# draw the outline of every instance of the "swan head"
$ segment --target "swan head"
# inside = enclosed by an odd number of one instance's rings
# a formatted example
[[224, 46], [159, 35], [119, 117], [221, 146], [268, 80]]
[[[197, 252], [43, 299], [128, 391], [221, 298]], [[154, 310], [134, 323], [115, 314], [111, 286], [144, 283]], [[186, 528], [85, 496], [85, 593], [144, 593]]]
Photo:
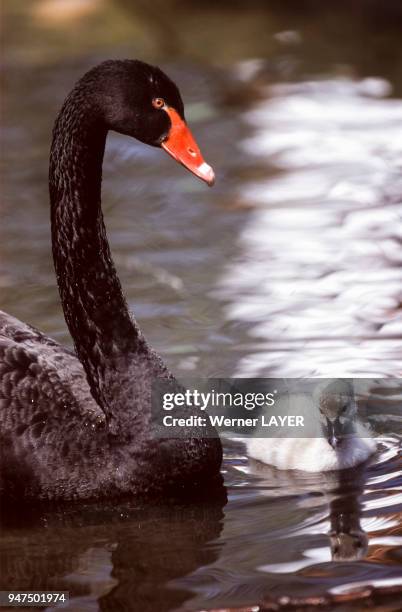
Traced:
[[92, 101], [92, 109], [101, 115], [108, 129], [133, 137], [146, 144], [164, 149], [168, 154], [209, 185], [214, 184], [214, 171], [204, 160], [196, 142], [187, 125], [184, 113], [184, 105], [178, 88], [174, 82], [159, 68], [137, 60], [110, 60], [100, 64], [85, 74], [78, 85], [89, 93], [85, 98]]
[[354, 424], [357, 414], [357, 407], [352, 384], [346, 380], [336, 380], [328, 384], [320, 385], [314, 394], [318, 407], [323, 433], [331, 447], [334, 449], [340, 448], [343, 440], [353, 433], [354, 429]]

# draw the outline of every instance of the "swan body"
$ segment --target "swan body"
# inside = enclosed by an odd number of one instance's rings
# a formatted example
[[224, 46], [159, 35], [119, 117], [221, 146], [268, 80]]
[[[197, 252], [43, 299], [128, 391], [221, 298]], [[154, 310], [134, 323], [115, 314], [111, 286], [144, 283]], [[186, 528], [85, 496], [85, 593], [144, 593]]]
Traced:
[[54, 127], [49, 176], [53, 256], [64, 315], [75, 345], [75, 351], [70, 351], [30, 326], [0, 311], [0, 492], [3, 498], [58, 501], [109, 498], [127, 495], [150, 495], [191, 489], [201, 483], [218, 481], [222, 453], [220, 442], [212, 430], [188, 429], [183, 439], [157, 439], [151, 420], [151, 383], [157, 378], [175, 380], [161, 359], [147, 343], [126, 304], [111, 256], [101, 210], [101, 181], [103, 156], [107, 132], [111, 129], [136, 138], [149, 145], [161, 147], [207, 183], [213, 184], [213, 172], [203, 159], [185, 123], [183, 103], [176, 85], [159, 69], [134, 60], [104, 62], [87, 73], [76, 85], [65, 101]]
[[300, 470], [308, 472], [321, 472], [341, 470], [353, 467], [367, 460], [376, 451], [376, 444], [369, 430], [357, 417], [357, 410], [352, 387], [348, 381], [336, 381], [330, 384], [319, 385], [316, 392], [312, 395], [305, 393], [294, 393], [289, 397], [278, 398], [275, 408], [284, 414], [302, 415], [309, 424], [309, 437], [302, 438], [296, 437], [289, 438], [281, 437], [258, 437], [258, 430], [255, 436], [246, 442], [249, 457], [284, 470]]

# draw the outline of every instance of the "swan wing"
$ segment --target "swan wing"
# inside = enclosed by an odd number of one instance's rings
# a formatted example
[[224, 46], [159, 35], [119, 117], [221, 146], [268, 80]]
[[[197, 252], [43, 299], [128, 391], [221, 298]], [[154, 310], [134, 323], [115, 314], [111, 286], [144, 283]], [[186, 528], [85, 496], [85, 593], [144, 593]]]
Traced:
[[[53, 406], [56, 411], [60, 403], [60, 396], [66, 402], [70, 402], [84, 418], [104, 420], [105, 416], [102, 410], [92, 397], [83, 367], [73, 351], [63, 346], [34, 328], [5, 313], [0, 310], [0, 394], [10, 392], [18, 387], [22, 390], [24, 386], [49, 400], [53, 400]], [[53, 389], [47, 389], [45, 385], [41, 387], [41, 377], [54, 384]], [[9, 380], [7, 386], [5, 380], [8, 374]]]
[[15, 482], [34, 481], [34, 472], [51, 481], [51, 471], [54, 476], [61, 464], [71, 469], [82, 460], [83, 452], [87, 456], [95, 452], [100, 430], [105, 430], [106, 419], [105, 415], [92, 396], [81, 364], [73, 353], [33, 328], [0, 311], [0, 437], [1, 467], [0, 488], [4, 488], [6, 479]]

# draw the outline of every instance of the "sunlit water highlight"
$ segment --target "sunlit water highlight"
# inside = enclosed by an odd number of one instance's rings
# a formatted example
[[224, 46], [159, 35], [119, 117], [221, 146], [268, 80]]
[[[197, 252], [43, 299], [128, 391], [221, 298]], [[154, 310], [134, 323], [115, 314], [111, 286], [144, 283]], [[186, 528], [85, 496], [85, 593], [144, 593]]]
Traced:
[[271, 177], [241, 185], [239, 198], [253, 208], [239, 236], [240, 254], [225, 267], [220, 280], [218, 295], [229, 300], [227, 315], [230, 319], [246, 321], [257, 349], [238, 362], [236, 373], [243, 376], [261, 376], [268, 372], [288, 376], [387, 376], [401, 374], [402, 312], [400, 306], [402, 293], [401, 240], [402, 235], [401, 174], [402, 142], [402, 101], [380, 97], [389, 90], [386, 83], [373, 79], [363, 81], [335, 80], [275, 85], [266, 89], [267, 99], [245, 114], [244, 120], [252, 126], [254, 135], [240, 144], [244, 152], [270, 168]]

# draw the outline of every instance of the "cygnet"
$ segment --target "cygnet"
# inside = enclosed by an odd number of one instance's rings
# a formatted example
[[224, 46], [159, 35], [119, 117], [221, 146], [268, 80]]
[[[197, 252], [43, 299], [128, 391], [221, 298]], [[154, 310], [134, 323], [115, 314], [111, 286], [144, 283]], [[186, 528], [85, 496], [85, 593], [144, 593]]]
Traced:
[[275, 408], [279, 414], [302, 415], [308, 424], [309, 437], [280, 437], [280, 432], [274, 437], [258, 437], [261, 433], [261, 429], [257, 429], [254, 436], [246, 442], [248, 455], [252, 458], [284, 470], [301, 470], [309, 472], [322, 472], [350, 468], [367, 460], [376, 450], [376, 444], [368, 427], [359, 418], [353, 387], [350, 381], [341, 379], [319, 384], [312, 394], [298, 393], [278, 397]]

